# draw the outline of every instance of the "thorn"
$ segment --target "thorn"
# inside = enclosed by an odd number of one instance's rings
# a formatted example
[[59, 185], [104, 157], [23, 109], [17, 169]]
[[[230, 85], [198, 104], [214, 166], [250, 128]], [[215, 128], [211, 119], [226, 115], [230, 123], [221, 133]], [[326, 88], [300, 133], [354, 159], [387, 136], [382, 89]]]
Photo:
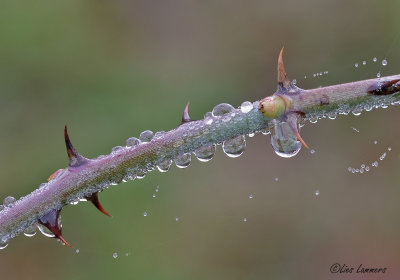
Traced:
[[91, 196], [85, 196], [85, 198], [89, 201], [91, 201], [96, 208], [101, 212], [106, 215], [112, 218], [113, 216], [108, 213], [102, 206], [99, 201], [98, 196], [98, 192], [94, 192]]
[[65, 142], [68, 156], [69, 158], [69, 166], [72, 167], [77, 167], [86, 163], [87, 161], [88, 163], [88, 159], [82, 156], [76, 151], [74, 147], [73, 147], [68, 135], [67, 126], [65, 126], [64, 133]]
[[182, 117], [182, 121], [181, 124], [186, 123], [192, 121], [189, 115], [189, 108], [190, 102], [188, 102], [185, 107]]
[[278, 74], [278, 88], [280, 87], [286, 89], [290, 87], [291, 85], [291, 83], [285, 71], [283, 60], [283, 52], [284, 48], [282, 46], [282, 48], [279, 55], [278, 62], [278, 68], [277, 66]]
[[298, 140], [305, 148], [310, 149], [309, 147], [302, 138], [299, 132], [298, 126], [297, 124], [299, 115], [296, 113], [290, 114], [292, 115], [287, 116], [286, 120], [293, 132]]
[[53, 210], [49, 212], [43, 216], [39, 219], [39, 223], [46, 227], [54, 234], [55, 238], [57, 238], [70, 248], [71, 246], [62, 236], [62, 230], [59, 222], [61, 209], [58, 210]]

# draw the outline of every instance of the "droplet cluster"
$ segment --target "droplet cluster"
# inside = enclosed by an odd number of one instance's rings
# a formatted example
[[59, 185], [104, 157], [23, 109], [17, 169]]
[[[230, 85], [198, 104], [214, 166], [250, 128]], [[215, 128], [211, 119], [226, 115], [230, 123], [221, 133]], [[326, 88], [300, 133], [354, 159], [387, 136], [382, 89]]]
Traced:
[[[362, 174], [370, 171], [372, 166], [376, 168], [380, 165], [379, 164], [378, 160], [376, 160], [369, 165], [362, 163], [359, 168], [355, 168], [350, 166], [347, 168], [348, 171], [354, 174], [354, 173], [358, 173]], [[392, 151], [392, 148], [388, 146], [387, 151], [383, 152], [379, 157], [379, 161], [383, 161], [386, 157], [388, 152]], [[374, 144], [377, 144], [377, 141], [375, 141]]]

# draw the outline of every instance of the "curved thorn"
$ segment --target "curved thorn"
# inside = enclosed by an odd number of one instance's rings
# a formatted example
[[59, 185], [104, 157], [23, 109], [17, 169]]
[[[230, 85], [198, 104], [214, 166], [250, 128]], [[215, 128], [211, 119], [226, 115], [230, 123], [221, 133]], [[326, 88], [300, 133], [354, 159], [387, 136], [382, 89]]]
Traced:
[[278, 87], [288, 88], [289, 87], [291, 83], [288, 77], [287, 76], [284, 66], [283, 59], [283, 51], [284, 49], [283, 46], [280, 52], [278, 60], [278, 64], [277, 68], [278, 76], [277, 81], [278, 79]]
[[101, 212], [106, 215], [112, 218], [113, 216], [108, 213], [102, 206], [99, 201], [98, 197], [98, 193], [96, 192], [89, 196], [84, 197], [89, 201], [91, 201], [96, 208]]
[[189, 108], [190, 102], [188, 102], [185, 107], [182, 117], [182, 123], [181, 121], [182, 125], [184, 123], [190, 122], [191, 120], [190, 116], [189, 115]]
[[297, 139], [302, 145], [308, 149], [310, 149], [309, 147], [302, 138], [299, 132], [297, 124], [297, 115], [294, 115], [294, 118], [288, 116], [287, 118], [287, 122], [289, 125], [292, 131], [295, 135]]
[[62, 236], [62, 230], [59, 224], [59, 221], [61, 209], [57, 210], [53, 210], [44, 215], [39, 219], [39, 223], [46, 227], [47, 228], [53, 233], [55, 238], [57, 238], [69, 247], [71, 247], [71, 246]]
[[65, 126], [64, 133], [65, 142], [68, 156], [69, 158], [69, 166], [72, 167], [76, 167], [84, 164], [89, 160], [79, 154], [72, 145], [71, 141], [70, 141], [67, 129], [67, 126]]

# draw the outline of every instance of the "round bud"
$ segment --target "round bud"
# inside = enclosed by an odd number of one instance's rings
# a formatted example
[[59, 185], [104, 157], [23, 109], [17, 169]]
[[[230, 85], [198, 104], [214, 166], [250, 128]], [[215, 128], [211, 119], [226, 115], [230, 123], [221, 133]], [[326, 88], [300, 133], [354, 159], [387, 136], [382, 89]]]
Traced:
[[285, 102], [282, 97], [276, 95], [272, 95], [265, 98], [261, 100], [259, 108], [263, 115], [269, 118], [274, 119], [279, 117], [285, 113]]

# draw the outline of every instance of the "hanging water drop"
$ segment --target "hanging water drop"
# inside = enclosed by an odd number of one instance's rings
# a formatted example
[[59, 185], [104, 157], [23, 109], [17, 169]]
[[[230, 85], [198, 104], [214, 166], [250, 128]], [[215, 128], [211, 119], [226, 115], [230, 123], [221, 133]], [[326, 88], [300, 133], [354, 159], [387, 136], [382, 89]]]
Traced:
[[36, 235], [36, 225], [32, 225], [30, 226], [24, 230], [23, 234], [28, 237], [34, 237], [32, 236]]
[[129, 147], [134, 147], [140, 144], [140, 140], [138, 138], [134, 137], [131, 137], [127, 139], [126, 142], [126, 146]]
[[388, 63], [386, 59], [383, 59], [382, 62], [382, 66], [387, 66]]
[[361, 115], [362, 111], [362, 108], [358, 107], [356, 107], [356, 108], [352, 110], [352, 114], [355, 116], [357, 116]]
[[279, 178], [277, 176], [274, 180], [276, 181], [274, 182], [278, 182], [279, 180]]
[[374, 63], [377, 62], [377, 58], [375, 57], [372, 59]]
[[4, 249], [8, 246], [8, 242], [1, 240], [0, 241], [0, 250], [3, 249]]
[[366, 65], [366, 61], [363, 61], [362, 64], [365, 65]]
[[380, 78], [381, 77], [381, 73], [379, 71], [376, 76], [376, 77]]
[[152, 197], [155, 198], [156, 198], [156, 194], [153, 194]]
[[175, 221], [179, 221], [179, 217], [177, 217], [176, 216]]
[[312, 148], [310, 151], [311, 154], [314, 154], [315, 152], [314, 148], [313, 150]]
[[10, 207], [16, 200], [15, 198], [11, 196], [7, 196], [3, 201], [3, 206], [6, 207]]
[[246, 146], [245, 136], [241, 135], [224, 141], [222, 147], [225, 154], [232, 158], [239, 157], [243, 152]]
[[43, 225], [39, 224], [37, 224], [37, 227], [39, 230], [44, 236], [52, 238], [56, 236], [48, 229], [48, 228]]
[[354, 67], [355, 65], [355, 68], [358, 68], [359, 64], [358, 66], [358, 63], [355, 63]]
[[255, 195], [251, 194], [249, 195], [249, 199], [253, 199], [255, 197], [253, 196]]
[[144, 131], [140, 134], [139, 139], [142, 142], [150, 142], [154, 136], [154, 133], [153, 132], [149, 130], [146, 130]]
[[390, 147], [388, 147], [387, 150], [390, 151], [393, 149]]
[[118, 255], [115, 251], [115, 253], [113, 253], [113, 257], [115, 260], [118, 256]]
[[320, 191], [318, 190], [317, 191], [316, 189], [315, 194], [317, 197], [320, 193]]
[[189, 166], [191, 162], [191, 153], [183, 153], [185, 154], [178, 155], [178, 156], [174, 158], [175, 165], [180, 168], [185, 168]]
[[74, 251], [78, 254], [80, 251], [81, 250], [77, 249]]
[[154, 134], [154, 139], [157, 139], [162, 137], [166, 132], [164, 131], [159, 131]]
[[240, 109], [243, 113], [247, 113], [251, 111], [253, 108], [253, 104], [251, 102], [247, 101], [246, 101], [242, 103]]
[[373, 143], [376, 144], [379, 142], [376, 140], [375, 139]]
[[243, 218], [243, 222], [247, 222], [247, 218]]
[[270, 138], [271, 144], [276, 154], [281, 157], [288, 158], [292, 157], [298, 154], [300, 150], [302, 145], [297, 139], [297, 138], [289, 124], [281, 121], [273, 120], [272, 125], [270, 128], [271, 136]]
[[169, 171], [170, 167], [172, 163], [172, 160], [166, 160], [162, 162], [157, 165], [157, 169], [161, 172], [165, 172]]
[[145, 211], [143, 214], [144, 217], [147, 217], [148, 215], [147, 211], [146, 213]]
[[221, 116], [226, 114], [229, 113], [234, 110], [234, 107], [231, 105], [226, 103], [222, 103], [215, 106], [212, 111], [212, 115], [215, 116]]
[[255, 136], [255, 133], [250, 133], [247, 135], [251, 138]]
[[216, 145], [214, 144], [210, 144], [201, 147], [194, 151], [194, 154], [199, 161], [203, 162], [207, 162], [212, 159], [216, 151]]

